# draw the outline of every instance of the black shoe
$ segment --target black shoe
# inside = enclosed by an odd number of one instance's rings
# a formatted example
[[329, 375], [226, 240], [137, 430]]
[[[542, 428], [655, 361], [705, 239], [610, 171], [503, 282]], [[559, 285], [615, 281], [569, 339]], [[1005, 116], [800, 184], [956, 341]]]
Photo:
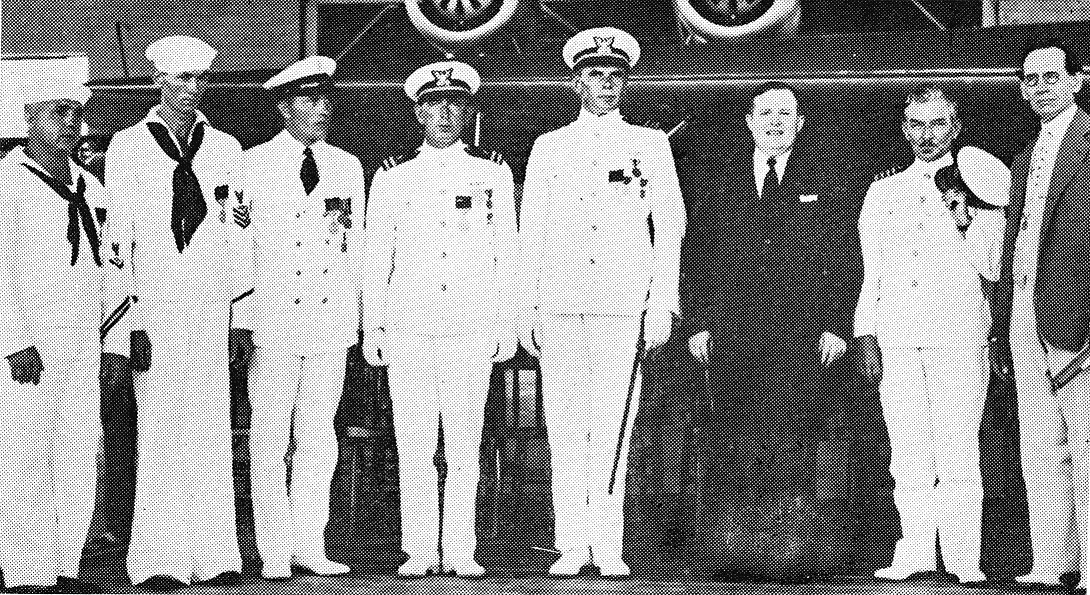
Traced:
[[75, 578], [62, 576], [58, 578], [56, 589], [56, 593], [80, 593], [95, 594], [104, 592], [102, 588], [95, 584]]
[[179, 590], [188, 586], [183, 582], [174, 577], [166, 575], [155, 575], [134, 586], [138, 589], [146, 591], [161, 592], [165, 592]]
[[199, 581], [199, 585], [223, 587], [238, 585], [241, 581], [241, 574], [236, 571], [226, 571], [204, 581]]

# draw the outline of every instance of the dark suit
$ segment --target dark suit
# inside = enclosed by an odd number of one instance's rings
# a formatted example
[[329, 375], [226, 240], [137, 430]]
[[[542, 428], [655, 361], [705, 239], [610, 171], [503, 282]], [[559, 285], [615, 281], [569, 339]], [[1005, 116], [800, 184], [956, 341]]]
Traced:
[[[1041, 338], [1053, 346], [1070, 351], [1081, 349], [1090, 335], [1090, 115], [1080, 109], [1076, 113], [1060, 146], [1047, 197], [1040, 243], [1035, 295], [1037, 319]], [[1005, 235], [1000, 275], [993, 314], [993, 328], [991, 336], [1005, 339], [1009, 331], [1013, 284], [1012, 271], [1013, 254], [1025, 203], [1025, 194], [1032, 153], [1037, 137], [1013, 161], [1008, 222]]]
[[[1059, 575], [1079, 569], [1079, 548], [1086, 541], [1087, 441], [1090, 437], [1090, 374], [1082, 374], [1060, 391], [1054, 391], [1043, 371], [1046, 364], [1054, 375], [1072, 358], [1069, 352], [1081, 350], [1087, 344], [1090, 322], [1090, 115], [1077, 108], [1066, 130], [1058, 129], [1052, 132], [1061, 136], [1042, 209], [1038, 195], [1027, 201], [1035, 147], [1044, 137], [1036, 137], [1013, 162], [1010, 203], [993, 315], [992, 339], [1003, 357], [1013, 357], [1015, 383], [1017, 389], [1023, 475], [1025, 479], [1033, 556], [1033, 572], [1037, 579], [1055, 582]], [[1035, 270], [1033, 266], [1033, 233], [1039, 229]], [[1051, 127], [1062, 127], [1063, 120], [1052, 120]], [[1019, 253], [1028, 253], [1028, 258], [1018, 258]], [[1031, 242], [1023, 249], [1018, 242]]]
[[[852, 336], [852, 319], [861, 273], [856, 225], [858, 206], [850, 171], [830, 162], [829, 156], [796, 147], [788, 161], [776, 196], [759, 197], [754, 176], [753, 145], [721, 161], [709, 160], [689, 172], [688, 192], [694, 208], [682, 253], [681, 310], [689, 335], [704, 331], [710, 332], [709, 389], [714, 408], [707, 431], [721, 447], [720, 462], [709, 462], [707, 498], [713, 513], [732, 517], [708, 521], [747, 534], [775, 534], [782, 538], [764, 554], [761, 546], [741, 546], [742, 552], [725, 552], [727, 569], [776, 576], [783, 568], [798, 564], [800, 560], [782, 559], [771, 550], [794, 549], [804, 562], [836, 564], [831, 553], [816, 555], [805, 548], [827, 546], [835, 539], [814, 525], [815, 449], [827, 436], [831, 392], [826, 388], [827, 370], [821, 367], [818, 340], [825, 331], [847, 340]], [[784, 518], [795, 518], [795, 526], [783, 527]]]

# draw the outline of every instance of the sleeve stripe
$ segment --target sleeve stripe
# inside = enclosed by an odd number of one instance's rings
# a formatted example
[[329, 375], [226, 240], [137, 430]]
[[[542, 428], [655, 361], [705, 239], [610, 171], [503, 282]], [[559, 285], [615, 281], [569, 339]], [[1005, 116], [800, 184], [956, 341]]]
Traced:
[[233, 299], [232, 304], [236, 303], [240, 301], [254, 293], [254, 289], [251, 288]]
[[131, 298], [126, 298], [122, 303], [100, 326], [100, 337], [105, 338], [111, 329], [118, 324], [123, 317], [130, 310]]

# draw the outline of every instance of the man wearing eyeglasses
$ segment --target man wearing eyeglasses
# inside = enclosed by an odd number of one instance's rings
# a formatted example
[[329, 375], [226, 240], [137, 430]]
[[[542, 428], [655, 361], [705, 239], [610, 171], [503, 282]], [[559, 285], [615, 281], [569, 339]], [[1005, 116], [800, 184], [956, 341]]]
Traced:
[[[1090, 332], [1090, 201], [1090, 165], [1083, 159], [1090, 148], [1090, 116], [1075, 104], [1075, 96], [1083, 84], [1080, 65], [1073, 51], [1058, 42], [1046, 41], [1029, 45], [1023, 54], [1021, 95], [1041, 120], [1041, 131], [1013, 162], [1010, 201], [990, 338], [992, 369], [1003, 378], [1013, 377], [1017, 388], [1021, 443], [1021, 458], [1027, 494], [1033, 561], [1031, 572], [1016, 579], [1019, 583], [1060, 587], [1062, 576], [1080, 569], [1080, 542], [1086, 535], [1088, 404], [1090, 397], [1090, 374], [1082, 373], [1060, 388], [1054, 380], [1086, 349]], [[1079, 584], [1085, 588], [1085, 574]]]
[[227, 216], [230, 172], [242, 155], [237, 139], [213, 127], [197, 107], [209, 86], [207, 72], [218, 51], [197, 38], [170, 35], [149, 45], [145, 54], [155, 70], [153, 81], [160, 91], [160, 101], [140, 122], [115, 134], [105, 158], [110, 211], [115, 214], [104, 253], [112, 272], [125, 276], [133, 297], [117, 307], [108, 321], [107, 349], [131, 338], [134, 394], [137, 406], [137, 470], [133, 528], [126, 562], [132, 582], [147, 590], [174, 590], [193, 582], [231, 583], [238, 579], [241, 563], [235, 523], [230, 416], [229, 353], [244, 361], [252, 347], [247, 331], [228, 331], [234, 292], [230, 264], [242, 261], [227, 254], [239, 229]]

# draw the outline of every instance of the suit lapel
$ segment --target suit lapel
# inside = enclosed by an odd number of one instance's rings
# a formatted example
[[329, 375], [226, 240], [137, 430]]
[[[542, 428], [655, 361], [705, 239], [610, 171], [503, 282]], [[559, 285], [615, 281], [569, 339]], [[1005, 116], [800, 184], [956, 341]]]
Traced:
[[1079, 164], [1085, 159], [1088, 148], [1087, 136], [1090, 132], [1090, 115], [1080, 109], [1076, 113], [1058, 149], [1056, 161], [1044, 209], [1041, 236], [1042, 245], [1046, 242], [1051, 226], [1052, 217], [1058, 203], [1068, 186]]

